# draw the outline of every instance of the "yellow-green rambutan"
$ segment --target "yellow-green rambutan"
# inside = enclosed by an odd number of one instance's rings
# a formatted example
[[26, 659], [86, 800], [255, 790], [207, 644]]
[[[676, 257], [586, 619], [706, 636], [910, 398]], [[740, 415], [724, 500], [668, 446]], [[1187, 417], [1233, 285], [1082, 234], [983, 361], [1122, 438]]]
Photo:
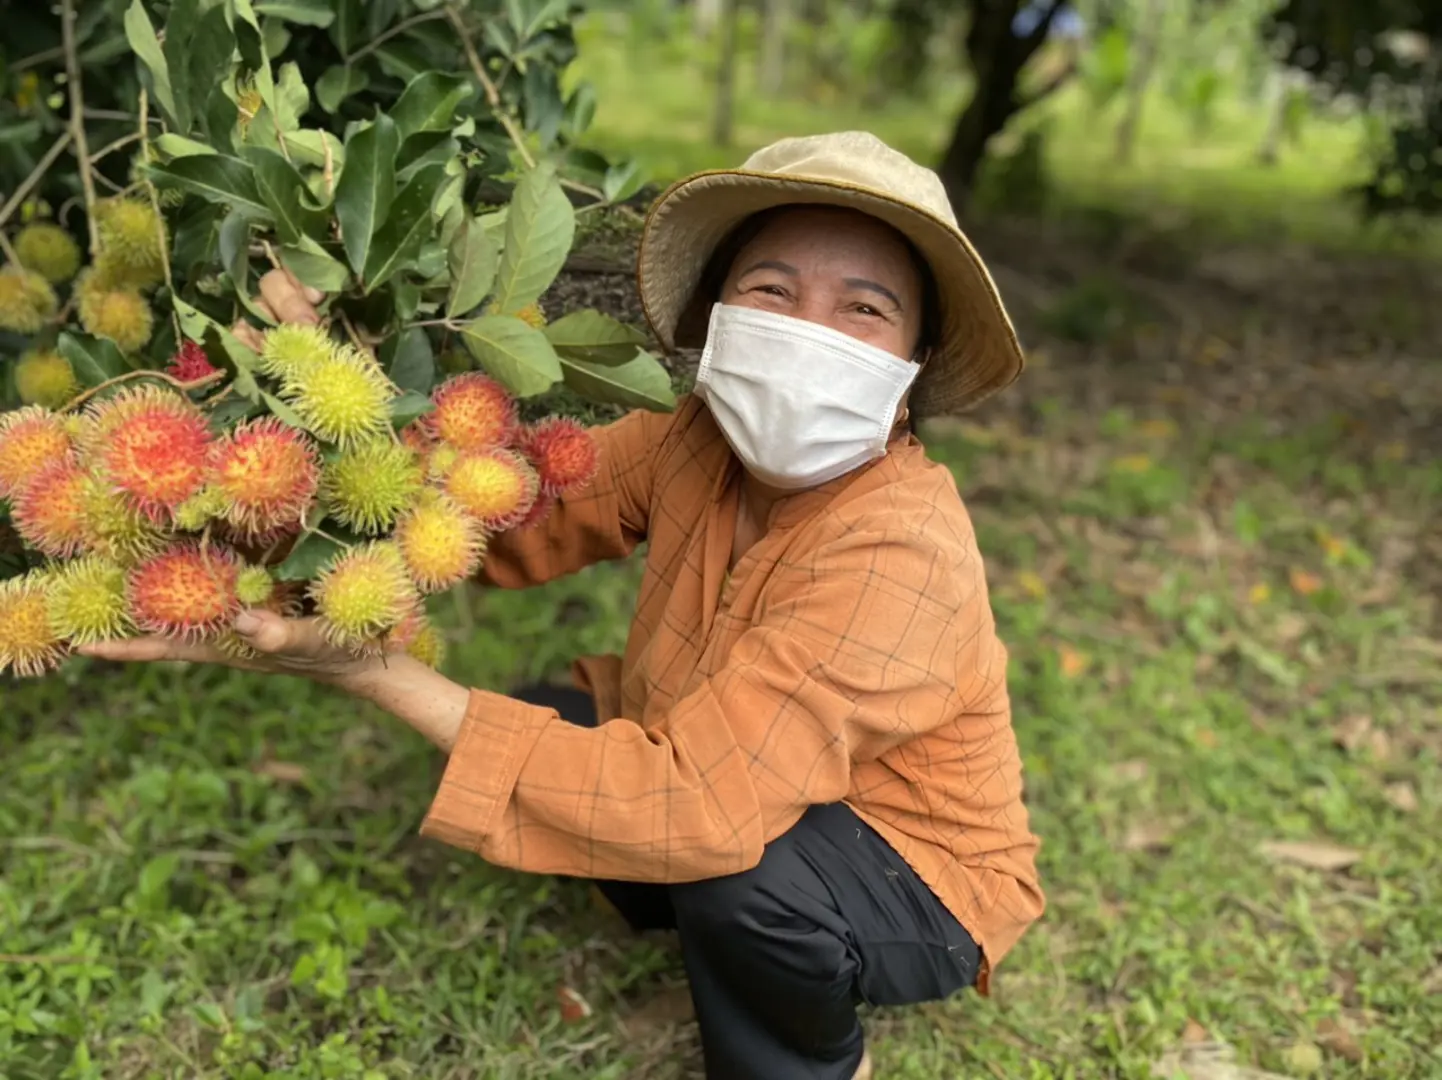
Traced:
[[160, 527], [132, 506], [125, 497], [99, 478], [91, 477], [85, 493], [85, 548], [114, 562], [128, 566], [159, 551], [166, 543], [166, 536]]
[[463, 511], [447, 496], [428, 488], [425, 495], [396, 525], [394, 538], [403, 556], [408, 572], [423, 592], [430, 593], [441, 591], [472, 576], [478, 568], [485, 546], [485, 535], [478, 521]]
[[82, 325], [89, 334], [111, 340], [123, 352], [135, 352], [149, 341], [153, 331], [153, 313], [147, 300], [137, 289], [126, 287], [114, 287], [102, 276], [97, 276], [95, 270], [89, 269], [81, 273], [75, 287], [78, 314]]
[[320, 459], [313, 441], [304, 433], [281, 422], [278, 418], [266, 416], [243, 423], [224, 436], [215, 447], [212, 460], [212, 483], [223, 502], [225, 519], [244, 536], [250, 539], [300, 529], [315, 499], [320, 481]]
[[275, 591], [275, 580], [264, 566], [246, 566], [237, 576], [236, 591], [239, 601], [248, 606], [261, 606], [271, 600]]
[[202, 546], [196, 542], [182, 541], [143, 561], [128, 571], [126, 586], [130, 610], [136, 624], [142, 631], [194, 641], [212, 639], [227, 631], [242, 606], [235, 590], [242, 563], [233, 550], [217, 545]]
[[16, 235], [14, 245], [17, 257], [24, 267], [39, 274], [52, 284], [61, 284], [71, 279], [78, 271], [81, 259], [80, 249], [73, 237], [63, 228], [48, 222], [36, 222], [25, 227]]
[[164, 253], [169, 243], [163, 222], [148, 201], [117, 196], [103, 201], [96, 206], [96, 222], [100, 244], [98, 261], [111, 283], [137, 290], [147, 289], [164, 279]]
[[91, 479], [73, 457], [62, 457], [45, 466], [28, 481], [14, 500], [13, 519], [16, 532], [35, 549], [53, 558], [69, 558], [86, 548], [88, 534], [85, 518], [85, 499]]
[[0, 329], [28, 335], [40, 331], [58, 311], [58, 299], [49, 282], [39, 272], [11, 265], [0, 269]]
[[518, 432], [517, 403], [503, 385], [487, 376], [477, 373], [469, 373], [447, 379], [431, 395], [435, 408], [421, 420], [435, 438], [461, 451], [477, 451], [510, 446]]
[[95, 431], [104, 436], [90, 451], [95, 471], [125, 496], [132, 506], [154, 522], [169, 522], [177, 508], [201, 491], [208, 478], [212, 436], [205, 414], [186, 397], [168, 388], [149, 387], [125, 388], [92, 408]]
[[198, 492], [176, 507], [172, 515], [172, 523], [177, 529], [188, 532], [199, 532], [224, 515], [226, 508], [226, 498], [213, 483], [208, 483]]
[[63, 417], [43, 407], [32, 405], [0, 413], [0, 497], [12, 497], [20, 491], [28, 480], [46, 466], [61, 458], [73, 456], [76, 447]]
[[[533, 302], [516, 311], [508, 313], [513, 317], [536, 329], [543, 329], [547, 324], [547, 316], [539, 302]], [[493, 302], [486, 305], [485, 314], [495, 315], [508, 314]]]
[[305, 367], [284, 383], [282, 391], [307, 429], [323, 440], [343, 447], [382, 434], [390, 424], [390, 404], [395, 392], [377, 363], [352, 348], [341, 347], [331, 356]]
[[316, 326], [292, 323], [283, 323], [265, 332], [260, 360], [263, 372], [275, 380], [285, 382], [295, 379], [304, 371], [322, 361], [333, 359], [336, 353], [337, 345], [324, 330]]
[[122, 566], [102, 556], [87, 555], [66, 563], [55, 572], [46, 590], [46, 605], [51, 628], [58, 636], [76, 645], [120, 639], [130, 635], [135, 628], [129, 612], [126, 588], [126, 571]]
[[446, 654], [445, 640], [436, 627], [428, 621], [405, 648], [406, 653], [434, 669], [439, 669], [444, 662]]
[[477, 453], [463, 454], [447, 472], [444, 479], [444, 490], [463, 511], [476, 518], [488, 532], [502, 532], [524, 520], [539, 496], [539, 481], [534, 470], [522, 455], [512, 450], [491, 450]]
[[395, 523], [400, 514], [414, 503], [422, 488], [422, 472], [419, 459], [410, 448], [386, 439], [378, 438], [355, 444], [342, 452], [323, 469], [322, 498], [329, 513], [339, 521], [358, 532], [376, 534], [388, 531]]
[[19, 677], [36, 677], [58, 665], [65, 655], [64, 644], [51, 627], [47, 609], [46, 591], [50, 575], [46, 570], [33, 570], [25, 575], [0, 581], [0, 675], [9, 670]]
[[310, 596], [314, 600], [322, 633], [333, 645], [356, 652], [373, 651], [381, 637], [397, 625], [419, 604], [420, 598], [408, 574], [399, 549], [390, 541], [373, 541], [341, 554], [326, 567], [311, 585]]
[[73, 398], [79, 391], [80, 387], [70, 362], [56, 351], [44, 349], [26, 352], [16, 364], [14, 374], [17, 393], [23, 403], [58, 408]]

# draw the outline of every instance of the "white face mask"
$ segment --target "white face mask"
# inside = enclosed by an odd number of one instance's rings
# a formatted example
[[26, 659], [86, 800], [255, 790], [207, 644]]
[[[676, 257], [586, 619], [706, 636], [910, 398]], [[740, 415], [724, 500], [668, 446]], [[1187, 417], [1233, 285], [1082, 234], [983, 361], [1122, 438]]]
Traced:
[[793, 317], [734, 305], [715, 304], [697, 377], [696, 392], [707, 405], [733, 450], [749, 472], [765, 484], [783, 490], [799, 490], [824, 484], [884, 455], [900, 401], [916, 377], [920, 366], [833, 329]]

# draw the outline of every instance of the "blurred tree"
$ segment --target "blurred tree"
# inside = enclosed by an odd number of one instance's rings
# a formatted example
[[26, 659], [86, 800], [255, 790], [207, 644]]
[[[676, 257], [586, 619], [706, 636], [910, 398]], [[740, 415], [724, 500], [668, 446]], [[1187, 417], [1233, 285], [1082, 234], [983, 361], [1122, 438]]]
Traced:
[[1161, 48], [1165, 0], [1145, 0], [1132, 45], [1133, 60], [1127, 81], [1126, 108], [1117, 130], [1116, 145], [1116, 158], [1119, 163], [1128, 163], [1131, 158], [1146, 96]]
[[1374, 176], [1358, 189], [1366, 212], [1371, 215], [1407, 211], [1442, 214], [1442, 3], [1437, 0], [1286, 0], [1263, 29], [1287, 64], [1310, 75], [1318, 84], [1337, 95], [1351, 97], [1388, 121], [1374, 145]]
[[735, 79], [739, 33], [739, 14], [740, 0], [719, 0], [720, 38], [717, 63], [716, 86], [712, 128], [712, 141], [718, 146], [729, 146], [732, 140], [734, 120]]
[[775, 96], [781, 93], [784, 86], [786, 70], [786, 45], [791, 13], [791, 0], [762, 0], [763, 12], [761, 38], [761, 52], [758, 75], [759, 89], [764, 96]]

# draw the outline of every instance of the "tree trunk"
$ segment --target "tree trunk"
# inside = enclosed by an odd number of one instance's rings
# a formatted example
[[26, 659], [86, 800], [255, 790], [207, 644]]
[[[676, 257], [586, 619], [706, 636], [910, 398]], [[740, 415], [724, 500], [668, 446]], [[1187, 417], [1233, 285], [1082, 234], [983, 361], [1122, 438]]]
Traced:
[[1154, 70], [1159, 51], [1165, 7], [1165, 0], [1146, 0], [1133, 51], [1135, 59], [1129, 78], [1125, 111], [1117, 130], [1116, 161], [1124, 165], [1131, 160], [1146, 95]]
[[694, 26], [696, 35], [704, 39], [709, 39], [716, 29], [721, 19], [727, 0], [694, 0], [693, 6]]
[[1277, 165], [1286, 129], [1286, 121], [1292, 81], [1289, 71], [1277, 70], [1269, 74], [1267, 93], [1268, 122], [1261, 145], [1258, 150], [1257, 158], [1260, 164], [1269, 167]]
[[759, 76], [759, 89], [764, 96], [778, 96], [784, 88], [786, 70], [786, 39], [791, 15], [790, 0], [763, 0], [762, 37]]
[[719, 146], [729, 146], [732, 140], [735, 90], [735, 74], [738, 30], [739, 0], [720, 0], [720, 37], [712, 131], [712, 141]]

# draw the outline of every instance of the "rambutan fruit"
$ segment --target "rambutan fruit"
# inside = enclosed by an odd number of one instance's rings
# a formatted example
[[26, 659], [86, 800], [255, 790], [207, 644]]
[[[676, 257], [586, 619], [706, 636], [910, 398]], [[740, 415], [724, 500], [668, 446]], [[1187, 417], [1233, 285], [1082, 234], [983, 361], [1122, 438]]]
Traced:
[[443, 481], [463, 454], [454, 447], [447, 444], [438, 444], [425, 456], [424, 463], [425, 474], [430, 481]]
[[419, 631], [405, 648], [407, 654], [434, 669], [439, 669], [444, 662], [446, 651], [444, 638], [433, 624], [427, 622]]
[[77, 281], [75, 291], [80, 322], [88, 334], [109, 339], [123, 352], [136, 352], [149, 341], [153, 331], [153, 316], [149, 303], [137, 289], [115, 286], [91, 269], [83, 272]]
[[539, 302], [533, 302], [514, 312], [506, 312], [493, 302], [486, 306], [485, 313], [489, 315], [509, 315], [520, 320], [535, 329], [543, 329], [547, 324], [547, 316]]
[[78, 645], [124, 638], [134, 631], [127, 600], [125, 569], [113, 561], [97, 555], [87, 555], [66, 563], [56, 571], [46, 591], [47, 610], [51, 628], [58, 636]]
[[375, 534], [390, 530], [400, 514], [413, 504], [422, 487], [422, 472], [419, 459], [410, 448], [385, 439], [374, 439], [352, 445], [324, 468], [321, 495], [330, 514], [347, 526], [361, 533]]
[[428, 489], [426, 495], [400, 520], [395, 529], [394, 538], [403, 556], [409, 574], [423, 592], [430, 593], [441, 591], [470, 577], [478, 568], [485, 545], [485, 535], [478, 521], [464, 512], [447, 496]]
[[336, 345], [324, 330], [316, 326], [292, 323], [283, 323], [265, 332], [260, 360], [262, 370], [273, 379], [284, 382], [294, 379], [311, 366], [335, 357]]
[[166, 538], [160, 527], [132, 506], [124, 496], [99, 479], [91, 477], [85, 493], [85, 513], [86, 549], [123, 565], [128, 565], [157, 552], [164, 546]]
[[212, 437], [206, 416], [188, 399], [169, 389], [147, 386], [139, 388], [125, 388], [92, 409], [96, 432], [103, 436], [90, 450], [96, 472], [122, 493], [134, 508], [156, 523], [170, 520], [174, 511], [201, 490], [207, 479]]
[[242, 606], [235, 590], [243, 563], [229, 548], [213, 545], [205, 547], [190, 541], [182, 541], [143, 561], [129, 571], [127, 577], [127, 595], [131, 612], [138, 627], [145, 632], [192, 640], [211, 639], [226, 631]]
[[500, 382], [478, 373], [468, 373], [446, 380], [433, 392], [434, 409], [423, 418], [430, 432], [441, 441], [459, 450], [478, 451], [509, 446], [516, 435], [518, 422], [516, 401]]
[[146, 289], [162, 281], [164, 276], [164, 252], [169, 243], [163, 222], [148, 201], [123, 197], [106, 199], [96, 206], [96, 222], [100, 245], [99, 262], [111, 283], [137, 290]]
[[52, 462], [34, 475], [14, 500], [13, 519], [16, 532], [35, 549], [53, 558], [70, 558], [85, 548], [88, 536], [85, 518], [86, 496], [91, 480], [73, 457], [63, 457]]
[[250, 606], [260, 606], [270, 600], [275, 591], [275, 581], [268, 570], [262, 566], [246, 566], [238, 575], [236, 585], [236, 595], [243, 604]]
[[214, 484], [208, 484], [174, 509], [172, 516], [172, 522], [177, 529], [188, 532], [198, 532], [203, 530], [212, 522], [224, 515], [227, 505], [225, 497]]
[[504, 531], [518, 524], [530, 512], [539, 494], [539, 483], [536, 473], [522, 455], [512, 450], [492, 450], [462, 455], [445, 475], [444, 490], [464, 511], [477, 519], [488, 532]]
[[389, 404], [394, 395], [393, 389], [378, 365], [370, 358], [349, 347], [341, 347], [331, 356], [303, 368], [285, 382], [282, 392], [308, 429], [324, 441], [344, 446], [382, 434], [390, 424]]
[[398, 434], [401, 442], [419, 456], [423, 457], [435, 448], [437, 444], [434, 437], [425, 424], [416, 422], [412, 422], [400, 430]]
[[19, 677], [37, 676], [58, 665], [66, 653], [63, 643], [52, 629], [47, 609], [46, 592], [49, 581], [49, 572], [41, 570], [31, 570], [28, 574], [0, 581], [0, 675], [9, 670]]
[[300, 528], [314, 501], [320, 480], [320, 464], [317, 450], [310, 437], [270, 415], [241, 423], [218, 442], [212, 456], [212, 483], [225, 507], [224, 517], [244, 535], [253, 537]]
[[536, 500], [528, 514], [515, 527], [518, 531], [539, 526], [546, 521], [554, 510], [557, 503], [556, 497], [542, 494]]
[[418, 604], [420, 598], [408, 574], [398, 546], [388, 541], [374, 541], [342, 553], [326, 567], [312, 584], [309, 594], [315, 603], [323, 635], [334, 645], [356, 652], [373, 650], [378, 639], [402, 621]]
[[38, 332], [58, 312], [58, 300], [49, 282], [39, 272], [11, 265], [0, 269], [0, 329], [28, 335]]
[[34, 404], [52, 408], [59, 408], [75, 396], [80, 388], [72, 367], [68, 360], [53, 350], [44, 349], [30, 351], [23, 355], [15, 365], [14, 374], [17, 393], [24, 404]]
[[210, 361], [203, 348], [195, 341], [185, 341], [170, 358], [165, 372], [179, 381], [188, 383], [203, 379], [219, 371]]
[[63, 228], [48, 222], [37, 222], [24, 227], [17, 235], [14, 242], [15, 252], [22, 266], [39, 274], [52, 284], [61, 284], [71, 279], [78, 271], [81, 259], [80, 249], [73, 237]]
[[574, 419], [562, 417], [551, 417], [523, 431], [519, 447], [537, 471], [542, 494], [556, 496], [581, 488], [593, 479], [598, 468], [599, 450], [595, 438], [588, 429]]
[[14, 497], [37, 472], [58, 459], [73, 456], [74, 444], [63, 418], [50, 410], [33, 405], [0, 413], [0, 497]]

